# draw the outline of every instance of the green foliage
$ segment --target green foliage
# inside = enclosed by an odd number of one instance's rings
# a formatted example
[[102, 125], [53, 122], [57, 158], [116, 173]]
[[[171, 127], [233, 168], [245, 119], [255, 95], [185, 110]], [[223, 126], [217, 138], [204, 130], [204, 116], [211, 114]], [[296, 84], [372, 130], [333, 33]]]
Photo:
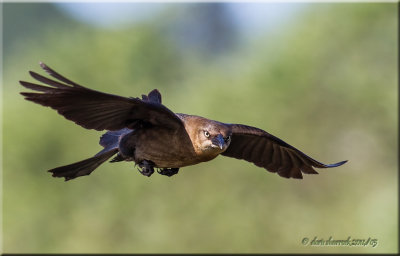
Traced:
[[[396, 113], [397, 87], [396, 9], [394, 4], [310, 4], [294, 24], [272, 37], [263, 38], [251, 46], [244, 45], [224, 55], [197, 59], [193, 53], [188, 53], [166, 39], [157, 24], [142, 24], [119, 30], [101, 30], [52, 16], [50, 21], [36, 26], [32, 6], [23, 4], [5, 4], [3, 12], [20, 8], [31, 15], [22, 16], [5, 15], [4, 28], [11, 29], [17, 17], [37, 33], [20, 33], [15, 40], [5, 39], [4, 79], [3, 204], [4, 251], [8, 253], [200, 253], [221, 252], [266, 253], [317, 252], [342, 253], [397, 253], [397, 153]], [[42, 61], [73, 80], [91, 88], [120, 95], [139, 96], [156, 87], [162, 92], [164, 104], [174, 111], [200, 115], [225, 122], [242, 123], [259, 127], [279, 137], [313, 157], [327, 163], [348, 159], [349, 163], [339, 168], [320, 171], [320, 175], [306, 175], [303, 180], [287, 180], [243, 161], [220, 157], [211, 162], [181, 169], [179, 174], [170, 178], [155, 174], [150, 179], [140, 175], [132, 163], [105, 164], [89, 176], [67, 182], [52, 178], [45, 170], [90, 157], [102, 148], [96, 143], [101, 133], [84, 129], [58, 115], [53, 111], [23, 100], [17, 80], [30, 80], [27, 70], [40, 72], [37, 61]], [[367, 238], [378, 238], [378, 247], [314, 247], [301, 245], [303, 237], [328, 239]], [[50, 7], [45, 4], [33, 4], [41, 9]]]

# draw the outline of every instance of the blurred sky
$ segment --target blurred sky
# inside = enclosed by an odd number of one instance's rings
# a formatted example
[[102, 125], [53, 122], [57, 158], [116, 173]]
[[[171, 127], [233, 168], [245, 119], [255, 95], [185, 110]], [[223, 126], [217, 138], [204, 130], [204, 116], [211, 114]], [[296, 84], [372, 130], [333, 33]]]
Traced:
[[[119, 28], [139, 22], [145, 22], [169, 8], [174, 7], [175, 3], [56, 3], [58, 8], [72, 17], [83, 22], [104, 28], [114, 29]], [[232, 16], [240, 32], [244, 37], [249, 36], [253, 38], [258, 35], [262, 35], [275, 29], [279, 29], [287, 22], [292, 20], [308, 4], [300, 3], [224, 3]]]

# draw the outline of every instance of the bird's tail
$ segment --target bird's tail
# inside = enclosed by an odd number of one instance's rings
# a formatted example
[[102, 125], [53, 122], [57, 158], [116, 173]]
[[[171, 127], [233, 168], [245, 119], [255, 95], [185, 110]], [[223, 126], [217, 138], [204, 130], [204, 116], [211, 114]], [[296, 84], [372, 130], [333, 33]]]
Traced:
[[100, 152], [93, 157], [65, 166], [59, 167], [49, 170], [52, 174], [53, 177], [64, 177], [66, 181], [73, 179], [80, 176], [88, 175], [92, 172], [99, 166], [106, 161], [111, 157], [118, 152], [118, 148], [114, 148], [104, 152], [104, 150]]

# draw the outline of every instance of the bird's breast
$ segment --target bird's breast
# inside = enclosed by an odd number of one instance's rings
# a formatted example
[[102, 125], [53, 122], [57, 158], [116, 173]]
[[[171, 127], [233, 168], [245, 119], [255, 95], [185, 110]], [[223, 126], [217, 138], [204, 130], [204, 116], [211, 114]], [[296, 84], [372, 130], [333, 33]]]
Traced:
[[143, 160], [151, 161], [155, 163], [156, 167], [163, 168], [179, 168], [185, 166], [192, 165], [203, 161], [195, 152], [189, 136], [183, 131], [158, 128], [150, 128], [139, 130], [132, 134], [127, 143], [122, 147], [132, 147], [133, 149], [135, 162], [139, 162]]

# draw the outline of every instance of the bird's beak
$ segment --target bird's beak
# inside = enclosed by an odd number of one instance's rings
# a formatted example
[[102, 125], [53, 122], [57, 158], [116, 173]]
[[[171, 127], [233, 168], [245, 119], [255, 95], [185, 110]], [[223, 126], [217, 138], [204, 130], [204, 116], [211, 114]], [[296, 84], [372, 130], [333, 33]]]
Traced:
[[225, 143], [223, 136], [220, 134], [219, 134], [211, 140], [212, 142], [212, 146], [214, 147], [218, 147], [222, 150]]

